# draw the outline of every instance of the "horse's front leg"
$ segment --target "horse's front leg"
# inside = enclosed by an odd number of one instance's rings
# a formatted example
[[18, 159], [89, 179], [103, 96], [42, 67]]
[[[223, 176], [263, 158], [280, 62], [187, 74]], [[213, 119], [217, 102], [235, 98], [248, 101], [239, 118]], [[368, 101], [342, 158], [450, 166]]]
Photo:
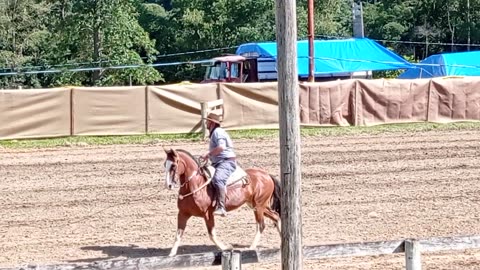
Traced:
[[213, 211], [208, 211], [205, 215], [204, 219], [207, 227], [207, 229], [209, 236], [212, 241], [219, 249], [224, 250], [232, 249], [234, 248], [230, 245], [226, 245], [219, 240], [218, 240], [215, 229], [215, 222], [214, 218]]
[[175, 256], [177, 252], [179, 246], [188, 221], [191, 216], [191, 215], [181, 212], [179, 212], [177, 218], [177, 231], [174, 244], [169, 255], [170, 256]]

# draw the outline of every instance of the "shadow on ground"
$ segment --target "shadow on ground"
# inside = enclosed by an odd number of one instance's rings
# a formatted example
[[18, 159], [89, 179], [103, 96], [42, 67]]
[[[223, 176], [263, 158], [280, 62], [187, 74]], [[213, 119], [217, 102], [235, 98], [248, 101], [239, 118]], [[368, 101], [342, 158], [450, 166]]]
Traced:
[[[81, 248], [82, 250], [87, 251], [101, 251], [105, 256], [100, 257], [96, 258], [89, 258], [67, 261], [73, 263], [88, 263], [96, 261], [114, 259], [126, 259], [146, 257], [169, 256], [170, 248], [163, 249], [161, 248], [149, 248], [141, 247], [134, 245], [130, 245], [126, 246], [86, 246]], [[178, 248], [177, 255], [193, 254], [198, 253], [203, 253], [219, 251], [217, 247], [213, 245], [183, 245]], [[249, 246], [237, 245], [232, 245], [236, 249], [243, 249]]]

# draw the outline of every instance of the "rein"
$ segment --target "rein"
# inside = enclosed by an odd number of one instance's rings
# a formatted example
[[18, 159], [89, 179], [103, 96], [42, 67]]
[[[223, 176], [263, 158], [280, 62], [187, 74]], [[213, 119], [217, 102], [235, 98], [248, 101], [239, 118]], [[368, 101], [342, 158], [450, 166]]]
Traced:
[[183, 195], [179, 193], [178, 198], [179, 200], [183, 200], [184, 198], [192, 195], [204, 188], [213, 180], [211, 178], [209, 179], [203, 184], [199, 187], [193, 191], [187, 194]]
[[[186, 194], [180, 194], [180, 189], [189, 183], [195, 176], [199, 175], [199, 173], [198, 173], [201, 168], [199, 167], [184, 183], [180, 185], [178, 197], [179, 200], [183, 200], [184, 198], [192, 195], [206, 187], [212, 180], [212, 178], [206, 179], [208, 180], [199, 187], [193, 191], [190, 192]], [[182, 158], [181, 160], [185, 168], [187, 167], [185, 162]]]

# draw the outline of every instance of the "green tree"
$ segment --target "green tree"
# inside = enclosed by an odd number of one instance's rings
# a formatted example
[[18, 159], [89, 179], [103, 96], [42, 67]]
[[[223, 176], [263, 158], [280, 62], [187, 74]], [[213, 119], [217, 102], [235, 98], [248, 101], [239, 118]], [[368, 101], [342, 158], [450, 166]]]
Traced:
[[[41, 63], [45, 44], [48, 42], [49, 35], [44, 22], [46, 18], [45, 14], [49, 11], [49, 7], [47, 3], [31, 0], [0, 0], [0, 73], [20, 72], [27, 68]], [[27, 87], [31, 86], [38, 87], [41, 85], [35, 75], [0, 76], [0, 87], [7, 88]]]
[[[148, 33], [139, 25], [138, 16], [139, 3], [134, 0], [68, 0], [70, 1], [60, 0], [55, 3], [62, 7], [62, 11], [57, 14], [54, 33], [57, 41], [56, 48], [52, 55], [52, 63], [62, 64], [66, 67], [80, 67], [82, 63], [87, 63], [87, 66], [99, 67], [103, 69], [87, 73], [64, 73], [54, 76], [51, 81], [52, 85], [69, 84], [112, 85], [126, 85], [131, 79], [134, 84], [145, 84], [152, 83], [162, 80], [161, 74], [151, 67], [143, 66], [143, 64], [153, 62], [156, 52], [154, 42], [149, 38]], [[122, 65], [141, 65], [141, 68], [119, 69], [112, 69], [108, 67]]]

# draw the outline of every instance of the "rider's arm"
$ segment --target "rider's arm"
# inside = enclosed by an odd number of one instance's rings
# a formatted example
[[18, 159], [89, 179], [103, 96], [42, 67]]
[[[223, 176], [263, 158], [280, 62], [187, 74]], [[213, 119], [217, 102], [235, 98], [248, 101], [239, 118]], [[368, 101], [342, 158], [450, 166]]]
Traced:
[[210, 156], [215, 156], [219, 154], [225, 149], [224, 146], [220, 145], [211, 150], [208, 154]]
[[207, 153], [207, 156], [215, 156], [221, 153], [226, 147], [226, 140], [221, 138], [217, 140], [217, 146]]

